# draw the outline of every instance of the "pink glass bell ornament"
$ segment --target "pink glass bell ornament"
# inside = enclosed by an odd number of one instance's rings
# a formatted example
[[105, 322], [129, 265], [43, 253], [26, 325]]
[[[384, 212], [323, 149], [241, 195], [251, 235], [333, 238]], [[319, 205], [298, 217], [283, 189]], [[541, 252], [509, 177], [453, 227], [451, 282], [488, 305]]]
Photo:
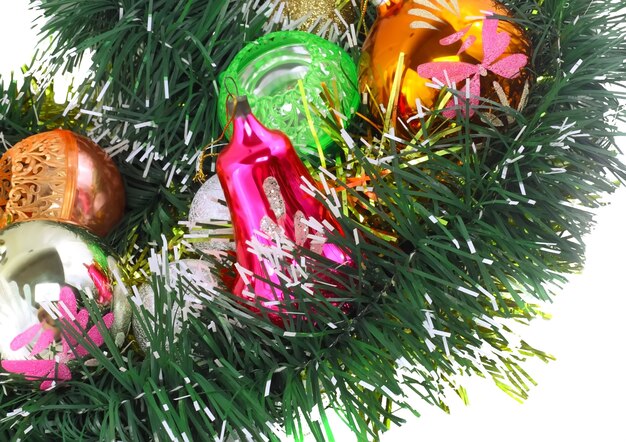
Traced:
[[[284, 311], [285, 297], [289, 296], [276, 286], [282, 282], [288, 286], [300, 284], [298, 277], [307, 271], [298, 268], [302, 261], [294, 259], [292, 251], [296, 246], [308, 249], [336, 263], [336, 267], [353, 264], [350, 256], [337, 245], [325, 241], [324, 229], [342, 231], [332, 212], [313, 196], [315, 182], [295, 151], [289, 139], [282, 132], [266, 128], [255, 118], [245, 97], [238, 97], [232, 107], [233, 134], [230, 143], [220, 154], [217, 161], [217, 172], [224, 191], [231, 215], [235, 236], [237, 267], [238, 272], [233, 287], [233, 294], [248, 300], [258, 299], [263, 306], [273, 311]], [[282, 324], [281, 320], [273, 317], [274, 322]]]

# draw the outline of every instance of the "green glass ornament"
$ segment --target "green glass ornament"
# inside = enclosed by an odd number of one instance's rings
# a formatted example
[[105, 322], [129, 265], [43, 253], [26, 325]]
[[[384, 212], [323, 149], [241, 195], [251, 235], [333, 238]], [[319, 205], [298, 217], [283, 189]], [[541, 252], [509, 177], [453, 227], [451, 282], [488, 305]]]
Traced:
[[[268, 34], [249, 44], [238, 53], [224, 73], [220, 74], [219, 119], [229, 138], [232, 130], [227, 124], [229, 119], [227, 104], [229, 93], [247, 96], [252, 110], [259, 121], [269, 128], [282, 131], [287, 135], [300, 156], [310, 155], [318, 158], [320, 148], [324, 154], [332, 143], [332, 139], [325, 128], [325, 119], [335, 119], [329, 113], [322, 84], [325, 84], [333, 100], [338, 102], [337, 110], [347, 119], [343, 121], [344, 126], [356, 112], [360, 98], [357, 83], [357, 68], [351, 57], [340, 47], [316, 35], [299, 31], [281, 31]], [[302, 94], [304, 92], [308, 104], [308, 110], [304, 105]], [[325, 114], [325, 118], [317, 114], [312, 107]], [[312, 130], [312, 125], [319, 142], [319, 147]], [[303, 89], [298, 85], [299, 79], [303, 84]]]

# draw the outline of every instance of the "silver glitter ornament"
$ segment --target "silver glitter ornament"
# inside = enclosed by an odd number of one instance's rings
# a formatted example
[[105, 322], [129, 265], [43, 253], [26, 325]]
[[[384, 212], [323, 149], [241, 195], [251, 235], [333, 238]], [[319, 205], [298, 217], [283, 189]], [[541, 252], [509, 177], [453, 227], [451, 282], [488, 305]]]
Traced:
[[219, 234], [215, 232], [215, 229], [208, 229], [204, 228], [199, 224], [217, 224], [227, 229], [230, 227], [231, 223], [230, 213], [225, 201], [225, 196], [217, 175], [213, 175], [202, 185], [194, 197], [190, 206], [189, 217], [190, 228], [194, 239], [193, 244], [200, 250], [208, 254], [217, 251], [221, 251], [234, 250], [234, 242], [231, 234]]
[[[168, 267], [169, 273], [169, 288], [175, 293], [182, 296], [185, 305], [181, 308], [178, 304], [173, 305], [171, 315], [172, 323], [166, 325], [174, 329], [172, 334], [176, 337], [181, 331], [183, 322], [187, 319], [188, 315], [197, 315], [202, 308], [202, 300], [190, 293], [192, 287], [201, 289], [200, 297], [210, 301], [214, 287], [217, 285], [216, 279], [211, 272], [211, 264], [206, 261], [191, 259], [185, 259], [170, 263]], [[139, 296], [146, 311], [155, 317], [155, 293], [151, 284], [145, 283], [138, 288]], [[140, 348], [146, 353], [150, 348], [150, 340], [142, 322], [138, 317], [134, 315], [132, 323], [134, 336]], [[153, 335], [155, 324], [151, 317], [143, 314], [143, 319]], [[194, 294], [199, 290], [193, 290]]]

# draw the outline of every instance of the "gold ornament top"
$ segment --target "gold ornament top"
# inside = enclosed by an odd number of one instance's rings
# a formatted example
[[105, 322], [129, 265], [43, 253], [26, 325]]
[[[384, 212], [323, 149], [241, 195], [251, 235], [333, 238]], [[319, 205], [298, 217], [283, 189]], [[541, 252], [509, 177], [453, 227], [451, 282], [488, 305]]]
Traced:
[[[342, 33], [346, 31], [346, 26], [355, 21], [356, 15], [351, 3], [345, 0], [284, 0], [286, 16], [292, 21], [307, 17], [300, 25], [298, 29], [305, 31], [310, 30], [313, 26], [313, 30], [324, 27], [327, 22], [337, 25], [338, 29]], [[338, 11], [339, 15], [335, 12]]]

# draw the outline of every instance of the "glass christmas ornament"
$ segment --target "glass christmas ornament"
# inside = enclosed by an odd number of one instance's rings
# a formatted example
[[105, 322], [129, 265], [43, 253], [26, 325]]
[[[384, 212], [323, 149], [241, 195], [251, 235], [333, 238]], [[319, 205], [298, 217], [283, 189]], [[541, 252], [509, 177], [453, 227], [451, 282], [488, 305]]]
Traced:
[[[400, 54], [404, 53], [397, 103], [397, 118], [415, 130], [419, 127], [418, 108], [428, 111], [433, 109], [443, 85], [461, 91], [449, 101], [444, 116], [450, 118], [456, 116], [455, 108], [464, 115], [466, 107], [464, 97], [470, 97], [470, 116], [479, 102], [479, 96], [515, 108], [525, 99], [525, 87], [530, 71], [524, 68], [530, 52], [529, 40], [520, 26], [503, 18], [511, 17], [511, 13], [500, 3], [490, 0], [451, 1], [375, 0], [378, 5], [378, 16], [363, 45], [359, 68], [359, 85], [361, 92], [370, 92], [369, 103], [373, 118], [382, 121], [379, 105], [388, 107]], [[396, 124], [397, 129], [402, 130], [403, 124]]]
[[15, 222], [31, 219], [44, 219], [72, 223], [88, 229], [97, 235], [104, 236], [122, 219], [125, 205], [125, 194], [121, 175], [113, 162], [100, 147], [87, 138], [66, 130], [57, 129], [28, 137], [16, 144], [0, 158], [0, 227]]
[[[230, 143], [218, 157], [217, 172], [225, 194], [234, 228], [238, 274], [234, 284], [233, 293], [237, 296], [253, 300], [257, 298], [262, 305], [274, 311], [280, 311], [286, 294], [273, 285], [281, 282], [294, 283], [298, 279], [277, 263], [287, 250], [292, 250], [297, 246], [310, 249], [335, 263], [335, 268], [352, 263], [350, 256], [337, 245], [325, 241], [325, 229], [336, 230], [341, 233], [341, 228], [332, 213], [313, 196], [309, 186], [315, 189], [313, 179], [293, 148], [289, 140], [282, 132], [268, 129], [255, 118], [245, 97], [239, 97], [236, 102], [233, 118], [233, 134]], [[300, 261], [294, 260], [292, 266], [300, 265]], [[311, 226], [326, 226], [315, 230]]]
[[[182, 326], [188, 315], [197, 315], [202, 308], [202, 300], [192, 294], [196, 292], [201, 296], [210, 301], [213, 296], [212, 292], [217, 283], [211, 271], [211, 264], [206, 261], [191, 259], [183, 259], [169, 264], [169, 287], [180, 296], [182, 290], [185, 305], [172, 304], [172, 323], [166, 326], [171, 328], [175, 338], [180, 333]], [[132, 324], [134, 336], [140, 348], [146, 353], [150, 347], [150, 334], [155, 334], [155, 323], [150, 316], [144, 315], [143, 319], [147, 324], [143, 324], [137, 316], [133, 316]], [[142, 305], [149, 314], [155, 317], [155, 293], [151, 284], [147, 283], [140, 286], [138, 290]], [[157, 327], [165, 326], [161, 323]]]
[[[275, 21], [282, 22], [287, 18], [289, 24], [297, 21], [301, 24], [297, 28], [303, 31], [313, 32], [327, 30], [335, 24], [340, 34], [346, 32], [346, 27], [355, 22], [357, 15], [355, 8], [349, 0], [284, 0], [285, 9], [276, 8], [277, 11], [273, 18]], [[279, 10], [281, 15], [277, 16]]]
[[[220, 182], [217, 175], [213, 175], [202, 185], [194, 197], [190, 206], [188, 221], [193, 240], [190, 240], [197, 248], [207, 254], [211, 254], [217, 251], [221, 251], [234, 250], [234, 244], [232, 240], [232, 235], [229, 231], [231, 225], [230, 214]], [[212, 228], [205, 228], [202, 224], [211, 226]]]
[[103, 247], [97, 238], [84, 230], [68, 224], [48, 221], [34, 220], [14, 224], [0, 231], [0, 333], [0, 359], [5, 370], [35, 377], [33, 373], [39, 369], [47, 371], [57, 354], [64, 365], [77, 356], [88, 355], [85, 349], [72, 350], [76, 345], [76, 341], [70, 338], [63, 338], [57, 323], [61, 321], [90, 337], [97, 344], [102, 344], [102, 337], [85, 307], [81, 308], [81, 291], [92, 297], [100, 307], [105, 323], [118, 343], [126, 336], [131, 320], [131, 310], [127, 298], [127, 289], [122, 286], [121, 270], [117, 266], [115, 258]]
[[[253, 111], [264, 125], [283, 131], [289, 138], [300, 155], [318, 156], [317, 143], [310, 126], [314, 127], [321, 148], [324, 153], [333, 141], [325, 130], [324, 120], [312, 110], [312, 106], [325, 113], [329, 112], [323, 97], [323, 83], [331, 91], [338, 91], [338, 110], [348, 121], [357, 110], [360, 98], [357, 86], [357, 73], [355, 64], [347, 53], [335, 44], [315, 35], [298, 31], [283, 31], [268, 34], [249, 44], [238, 53], [225, 72], [220, 75], [219, 118], [229, 137], [232, 132], [226, 110], [229, 93], [247, 96]], [[311, 122], [307, 117], [303, 102], [303, 92], [307, 100]], [[298, 86], [299, 79], [303, 84], [303, 89]]]

